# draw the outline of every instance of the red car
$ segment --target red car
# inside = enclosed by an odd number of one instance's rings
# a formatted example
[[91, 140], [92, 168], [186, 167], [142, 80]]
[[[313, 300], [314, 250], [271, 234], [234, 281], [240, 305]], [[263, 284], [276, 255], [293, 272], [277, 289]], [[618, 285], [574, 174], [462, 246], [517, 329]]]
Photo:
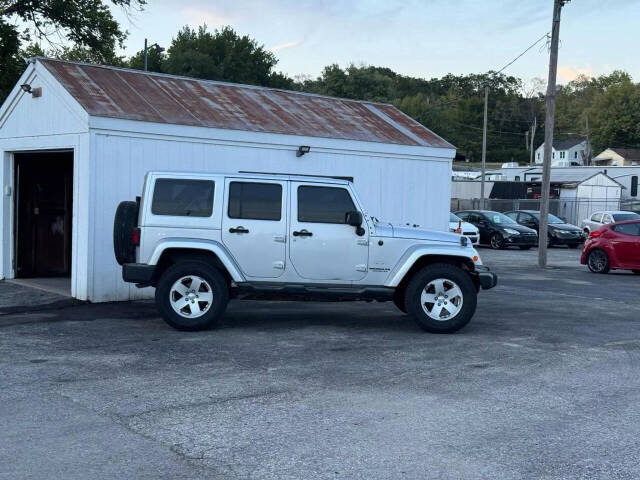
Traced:
[[584, 245], [581, 258], [581, 263], [586, 264], [593, 273], [606, 273], [611, 269], [623, 269], [632, 270], [634, 274], [640, 275], [640, 220], [631, 220], [605, 225], [596, 230], [591, 232]]

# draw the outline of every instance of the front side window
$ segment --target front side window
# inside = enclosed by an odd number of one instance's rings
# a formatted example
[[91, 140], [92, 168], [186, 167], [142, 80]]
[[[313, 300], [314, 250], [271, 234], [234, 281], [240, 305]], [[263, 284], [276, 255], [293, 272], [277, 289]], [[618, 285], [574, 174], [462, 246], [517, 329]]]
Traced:
[[[509, 212], [511, 213], [507, 213], [506, 215], [514, 220], [516, 220], [517, 222], [518, 212]], [[521, 222], [523, 219], [523, 214], [520, 214]]]
[[282, 188], [281, 184], [245, 182], [230, 182], [229, 189], [228, 218], [246, 219], [278, 221], [281, 219], [282, 201]]
[[323, 223], [344, 224], [347, 212], [356, 210], [355, 206], [348, 191], [343, 188], [330, 187], [300, 186], [298, 189], [298, 222]]
[[175, 179], [156, 179], [153, 195], [151, 210], [154, 215], [182, 216], [201, 217], [211, 217], [213, 209], [213, 202], [215, 185], [213, 181], [209, 180]]

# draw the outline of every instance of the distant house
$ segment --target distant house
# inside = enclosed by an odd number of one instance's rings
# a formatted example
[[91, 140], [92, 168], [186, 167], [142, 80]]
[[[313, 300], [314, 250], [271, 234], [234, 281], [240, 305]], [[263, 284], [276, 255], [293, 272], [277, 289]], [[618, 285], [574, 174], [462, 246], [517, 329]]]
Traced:
[[611, 166], [631, 166], [640, 165], [640, 149], [609, 148], [608, 148], [593, 158], [593, 164], [598, 166], [602, 165]]
[[[564, 165], [569, 166], [576, 165], [574, 166], [584, 165], [587, 147], [586, 140], [576, 139], [555, 141], [554, 140], [552, 148], [552, 165], [557, 166]], [[537, 148], [535, 155], [535, 164], [543, 164], [544, 148], [544, 143]]]

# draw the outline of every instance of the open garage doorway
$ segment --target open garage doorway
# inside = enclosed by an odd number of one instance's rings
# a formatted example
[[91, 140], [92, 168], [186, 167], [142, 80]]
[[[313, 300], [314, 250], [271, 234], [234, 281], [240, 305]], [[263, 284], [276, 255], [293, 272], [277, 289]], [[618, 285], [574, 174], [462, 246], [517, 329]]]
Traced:
[[73, 196], [73, 151], [58, 151], [54, 152], [38, 152], [14, 153], [15, 194], [14, 201], [15, 277], [33, 279], [33, 285], [56, 290], [63, 289], [70, 293], [71, 253]]

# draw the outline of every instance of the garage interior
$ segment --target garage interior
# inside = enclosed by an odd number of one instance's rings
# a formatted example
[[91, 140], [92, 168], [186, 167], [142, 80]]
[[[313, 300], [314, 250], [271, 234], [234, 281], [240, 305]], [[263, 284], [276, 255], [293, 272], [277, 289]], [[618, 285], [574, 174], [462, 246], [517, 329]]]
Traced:
[[37, 151], [39, 152], [14, 153], [14, 183], [15, 187], [14, 208], [14, 264], [16, 281], [41, 289], [70, 295], [73, 197], [73, 151]]

